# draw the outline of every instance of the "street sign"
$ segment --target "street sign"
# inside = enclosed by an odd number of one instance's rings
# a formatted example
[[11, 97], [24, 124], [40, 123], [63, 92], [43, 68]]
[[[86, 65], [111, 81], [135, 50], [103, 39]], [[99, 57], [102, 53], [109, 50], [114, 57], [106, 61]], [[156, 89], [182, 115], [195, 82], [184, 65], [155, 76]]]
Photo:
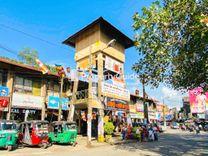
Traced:
[[62, 98], [60, 102], [60, 98], [55, 96], [49, 96], [48, 103], [48, 108], [53, 109], [59, 109], [59, 104], [61, 101], [62, 109], [63, 110], [68, 110], [68, 106], [69, 100], [66, 98]]
[[0, 86], [0, 96], [5, 96], [5, 97], [9, 95], [9, 88], [4, 86]]

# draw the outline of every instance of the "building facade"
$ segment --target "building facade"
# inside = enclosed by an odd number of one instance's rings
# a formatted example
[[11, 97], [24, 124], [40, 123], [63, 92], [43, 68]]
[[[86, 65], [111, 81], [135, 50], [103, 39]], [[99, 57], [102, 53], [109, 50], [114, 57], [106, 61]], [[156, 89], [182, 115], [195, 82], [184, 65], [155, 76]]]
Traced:
[[[34, 119], [39, 120], [43, 120], [47, 119], [56, 120], [57, 112], [58, 108], [50, 106], [50, 97], [59, 97], [60, 89], [59, 77], [54, 74], [44, 74], [38, 69], [34, 67], [10, 60], [2, 58], [0, 58], [0, 88], [6, 88], [7, 92], [6, 96], [0, 96], [0, 98], [7, 98], [9, 102], [7, 106], [3, 110], [2, 118], [12, 119], [14, 120], [21, 121]], [[64, 89], [64, 93], [69, 90], [70, 86], [70, 82], [65, 81]], [[67, 102], [67, 110], [63, 111], [63, 115], [67, 118], [68, 106]], [[62, 95], [65, 96], [67, 95]]]

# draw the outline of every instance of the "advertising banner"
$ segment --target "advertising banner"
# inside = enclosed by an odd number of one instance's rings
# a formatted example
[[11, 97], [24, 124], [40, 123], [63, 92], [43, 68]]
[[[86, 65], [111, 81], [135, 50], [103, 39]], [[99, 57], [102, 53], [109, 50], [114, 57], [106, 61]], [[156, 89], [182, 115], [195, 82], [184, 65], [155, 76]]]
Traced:
[[153, 105], [150, 105], [148, 108], [148, 118], [154, 120], [156, 119], [156, 107], [155, 109]]
[[122, 87], [112, 84], [110, 84], [106, 82], [102, 82], [102, 88], [101, 90], [104, 95], [104, 96], [113, 97], [111, 98], [116, 98], [128, 101], [130, 101], [130, 94], [129, 90], [126, 89]]
[[157, 104], [156, 107], [156, 119], [160, 121], [163, 120], [163, 109], [164, 105], [160, 104]]
[[123, 72], [123, 63], [122, 63], [111, 58], [107, 56], [106, 55], [105, 62], [105, 68], [119, 74], [122, 74]]
[[0, 86], [0, 96], [8, 96], [9, 94], [9, 88], [4, 86]]
[[49, 96], [48, 99], [48, 108], [53, 109], [59, 109], [59, 105], [61, 101], [62, 109], [63, 110], [68, 110], [68, 108], [69, 100], [66, 98], [62, 98], [60, 102], [60, 98], [55, 96]]
[[36, 109], [42, 109], [42, 107], [44, 100], [43, 102], [43, 97], [30, 95], [24, 94], [13, 93], [12, 102], [12, 106], [14, 107], [21, 108]]
[[202, 94], [203, 90], [201, 87], [196, 88], [191, 90], [189, 90], [189, 97], [190, 105], [191, 113], [205, 113], [206, 107], [206, 95]]

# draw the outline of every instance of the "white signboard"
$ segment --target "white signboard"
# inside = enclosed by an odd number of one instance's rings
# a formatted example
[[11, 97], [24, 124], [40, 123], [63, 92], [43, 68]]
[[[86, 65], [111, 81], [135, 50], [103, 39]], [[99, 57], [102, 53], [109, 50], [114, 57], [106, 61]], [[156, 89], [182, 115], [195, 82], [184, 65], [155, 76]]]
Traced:
[[105, 62], [105, 68], [114, 72], [119, 73], [117, 74], [122, 74], [123, 72], [123, 63], [122, 63], [111, 58], [107, 56], [106, 55]]
[[24, 94], [22, 94], [14, 93], [12, 99], [12, 106], [14, 107], [21, 108], [36, 109], [42, 109], [43, 99], [43, 97], [30, 95]]
[[130, 94], [129, 90], [126, 89], [122, 87], [118, 86], [114, 84], [110, 84], [106, 82], [102, 82], [102, 93], [106, 95], [107, 96], [112, 97], [116, 97], [114, 98], [119, 97], [121, 99], [123, 99], [129, 101], [130, 99]]

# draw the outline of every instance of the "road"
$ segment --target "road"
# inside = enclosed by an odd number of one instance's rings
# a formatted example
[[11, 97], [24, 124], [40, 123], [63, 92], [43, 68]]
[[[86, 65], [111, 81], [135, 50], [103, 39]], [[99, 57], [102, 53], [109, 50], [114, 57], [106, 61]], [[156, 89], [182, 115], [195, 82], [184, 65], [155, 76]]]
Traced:
[[0, 151], [0, 156], [58, 156], [67, 156], [71, 155], [76, 156], [125, 156], [129, 155], [134, 156], [140, 156], [147, 155], [151, 156], [158, 155], [171, 156], [171, 155], [175, 156], [179, 155], [181, 156], [200, 155], [208, 155], [208, 133], [204, 133], [197, 135], [193, 133], [178, 131], [180, 130], [169, 130], [169, 131], [159, 136], [159, 141], [155, 142], [146, 142], [140, 143], [138, 142], [125, 144], [121, 144], [112, 146], [105, 143], [99, 144], [101, 143], [95, 143], [93, 147], [89, 148], [85, 147], [86, 142], [82, 139], [79, 140], [79, 144], [75, 147], [59, 145], [54, 145], [48, 148], [49, 149], [31, 148], [18, 149], [8, 153], [5, 149]]

